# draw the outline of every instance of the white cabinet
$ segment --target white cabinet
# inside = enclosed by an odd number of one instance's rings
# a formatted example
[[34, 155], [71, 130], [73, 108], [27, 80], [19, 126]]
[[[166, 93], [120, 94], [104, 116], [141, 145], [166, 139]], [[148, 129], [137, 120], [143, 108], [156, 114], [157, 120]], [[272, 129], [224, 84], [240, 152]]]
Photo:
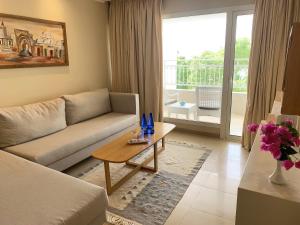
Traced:
[[239, 186], [238, 191], [236, 217], [236, 225], [300, 225], [300, 169], [293, 168], [288, 171], [283, 171], [284, 176], [287, 180], [287, 184], [282, 186], [273, 184], [269, 182], [268, 177], [276, 167], [276, 162], [270, 153], [260, 151], [260, 137], [257, 135], [247, 162], [244, 173]]

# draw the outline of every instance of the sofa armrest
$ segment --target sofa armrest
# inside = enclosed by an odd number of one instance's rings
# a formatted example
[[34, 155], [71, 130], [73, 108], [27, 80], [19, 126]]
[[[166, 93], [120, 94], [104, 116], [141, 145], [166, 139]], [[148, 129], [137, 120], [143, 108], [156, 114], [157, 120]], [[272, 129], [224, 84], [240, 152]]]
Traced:
[[139, 114], [139, 96], [138, 94], [124, 93], [110, 92], [110, 98], [112, 110], [114, 112], [132, 114], [136, 114], [138, 119], [139, 119], [140, 115]]

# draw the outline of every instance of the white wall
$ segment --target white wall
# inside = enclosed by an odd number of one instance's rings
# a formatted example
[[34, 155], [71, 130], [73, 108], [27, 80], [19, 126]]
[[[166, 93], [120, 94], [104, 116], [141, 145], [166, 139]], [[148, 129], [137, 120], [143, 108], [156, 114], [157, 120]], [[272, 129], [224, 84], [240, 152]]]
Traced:
[[0, 0], [1, 12], [2, 13], [26, 16], [43, 19], [65, 22], [67, 30], [67, 36], [70, 66], [61, 67], [28, 68], [12, 69], [0, 69], [0, 106], [7, 106], [16, 105], [38, 101], [56, 97], [63, 94], [79, 92], [85, 90], [103, 87], [107, 87], [109, 83], [108, 77], [107, 48], [106, 30], [107, 26], [107, 5], [93, 1], [95, 0]]
[[254, 4], [254, 0], [163, 0], [163, 11], [164, 15], [167, 15], [177, 13], [189, 12], [201, 10], [212, 9], [218, 9], [228, 7], [245, 5]]

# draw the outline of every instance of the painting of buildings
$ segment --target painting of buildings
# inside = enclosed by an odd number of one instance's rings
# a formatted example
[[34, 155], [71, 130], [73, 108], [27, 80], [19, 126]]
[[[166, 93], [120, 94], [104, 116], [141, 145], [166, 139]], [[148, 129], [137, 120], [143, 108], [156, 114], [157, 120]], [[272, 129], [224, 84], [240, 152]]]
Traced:
[[0, 68], [32, 67], [45, 66], [61, 66], [68, 65], [68, 60], [65, 23], [63, 23], [43, 20], [16, 16], [0, 14]]

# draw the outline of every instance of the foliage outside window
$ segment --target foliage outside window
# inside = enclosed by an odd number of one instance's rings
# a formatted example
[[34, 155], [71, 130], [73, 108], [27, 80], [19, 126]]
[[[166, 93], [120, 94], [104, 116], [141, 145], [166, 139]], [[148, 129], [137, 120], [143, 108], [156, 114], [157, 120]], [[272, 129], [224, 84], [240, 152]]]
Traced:
[[[224, 49], [221, 49], [217, 51], [206, 51], [202, 52], [199, 56], [196, 56], [190, 59], [187, 59], [183, 56], [177, 56], [176, 84], [176, 89], [193, 89], [197, 86], [217, 86], [222, 87], [224, 70]], [[246, 92], [247, 90], [248, 60], [249, 62], [250, 50], [251, 44], [249, 38], [241, 38], [236, 40], [235, 51], [234, 73], [233, 80], [233, 92]]]

